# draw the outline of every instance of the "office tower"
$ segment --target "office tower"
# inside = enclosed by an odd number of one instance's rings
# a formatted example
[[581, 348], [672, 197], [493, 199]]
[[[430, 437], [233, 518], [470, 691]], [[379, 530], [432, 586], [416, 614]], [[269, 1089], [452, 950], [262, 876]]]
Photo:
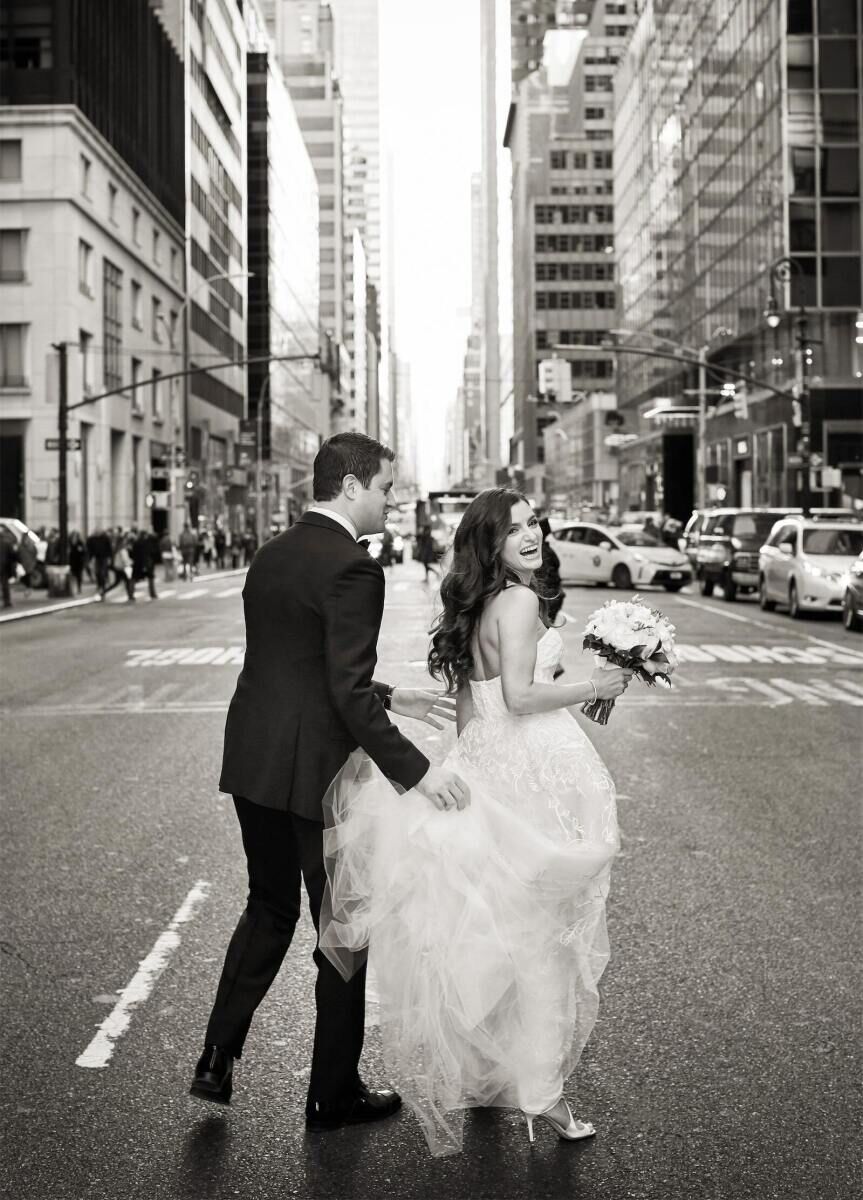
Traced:
[[[634, 507], [663, 508], [684, 519], [698, 495], [696, 460], [700, 458], [707, 501], [763, 505], [799, 504], [802, 500], [805, 423], [809, 418], [815, 503], [848, 505], [860, 497], [863, 454], [861, 331], [861, 36], [859, 3], [802, 0], [784, 5], [733, 0], [720, 11], [707, 0], [650, 0], [642, 6], [615, 81], [615, 227], [622, 324], [643, 334], [659, 334], [706, 358], [707, 370], [620, 353], [618, 399], [636, 439], [621, 451], [621, 503]], [[788, 282], [777, 280], [770, 266], [788, 256]], [[772, 291], [779, 325], [772, 329], [764, 315]], [[711, 372], [713, 362], [728, 369], [729, 376]]]
[[[102, 524], [165, 526], [170, 518], [168, 492], [153, 493], [153, 463], [162, 471], [185, 442], [179, 393], [161, 377], [181, 367], [180, 332], [184, 295], [183, 65], [177, 48], [145, 0], [127, 0], [122, 5], [104, 0], [74, 6], [51, 0], [38, 6], [5, 0], [0, 17], [5, 62], [0, 82], [0, 378], [0, 511], [35, 526], [59, 526], [57, 428], [58, 400], [58, 342], [67, 344], [69, 404], [82, 404], [69, 414], [68, 527], [85, 531]], [[136, 73], [104, 66], [134, 61]]]

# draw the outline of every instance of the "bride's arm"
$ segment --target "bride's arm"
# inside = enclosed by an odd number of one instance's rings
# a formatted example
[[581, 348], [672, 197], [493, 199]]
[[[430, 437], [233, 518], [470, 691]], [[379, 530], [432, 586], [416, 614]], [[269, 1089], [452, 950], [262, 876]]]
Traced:
[[462, 683], [458, 689], [456, 699], [456, 712], [457, 734], [459, 737], [463, 730], [474, 715], [472, 695], [469, 683]]
[[[536, 634], [539, 606], [538, 596], [527, 587], [510, 587], [497, 600], [497, 627], [503, 697], [510, 714], [519, 715], [547, 712], [593, 700], [596, 694], [602, 699], [606, 690], [604, 679], [596, 678], [596, 692], [593, 680], [564, 685], [534, 682], [537, 646]], [[595, 670], [594, 677], [612, 674]]]

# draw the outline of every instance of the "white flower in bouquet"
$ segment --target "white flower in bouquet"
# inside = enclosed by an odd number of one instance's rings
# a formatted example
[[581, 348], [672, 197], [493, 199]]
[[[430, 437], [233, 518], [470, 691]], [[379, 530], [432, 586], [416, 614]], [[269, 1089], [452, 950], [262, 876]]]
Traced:
[[[586, 626], [583, 641], [584, 649], [592, 649], [597, 660], [632, 669], [647, 684], [652, 686], [659, 681], [670, 687], [670, 675], [680, 662], [674, 648], [674, 627], [659, 610], [651, 610], [635, 597], [631, 602], [609, 601], [590, 616]], [[606, 724], [614, 704], [613, 700], [595, 700], [582, 706], [582, 712], [599, 723]]]

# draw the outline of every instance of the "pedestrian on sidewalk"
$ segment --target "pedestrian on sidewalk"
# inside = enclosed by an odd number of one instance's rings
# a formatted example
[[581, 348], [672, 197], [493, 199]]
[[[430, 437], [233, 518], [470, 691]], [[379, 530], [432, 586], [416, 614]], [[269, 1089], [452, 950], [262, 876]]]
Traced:
[[155, 584], [155, 568], [160, 556], [158, 540], [152, 531], [140, 531], [131, 548], [134, 581], [147, 580], [150, 599], [158, 599]]
[[0, 532], [0, 590], [2, 590], [2, 608], [7, 609], [12, 607], [11, 590], [11, 580], [15, 573], [16, 565], [18, 561], [14, 537], [8, 529], [2, 528]]
[[214, 543], [217, 566], [221, 571], [225, 566], [225, 557], [227, 545], [225, 532], [221, 526], [217, 526], [214, 535]]
[[82, 593], [83, 577], [87, 559], [86, 546], [78, 530], [71, 532], [69, 540], [68, 562], [70, 573], [78, 595]]
[[30, 590], [33, 585], [33, 576], [38, 564], [38, 557], [36, 547], [29, 536], [23, 536], [19, 541], [16, 548], [17, 561], [23, 572], [19, 578], [24, 590], [25, 599], [30, 597]]
[[112, 566], [115, 574], [115, 587], [117, 582], [122, 581], [126, 591], [127, 602], [135, 602], [135, 585], [133, 563], [131, 549], [134, 544], [134, 537], [130, 534], [127, 539], [122, 540], [115, 552]]
[[194, 577], [196, 554], [198, 542], [196, 533], [191, 528], [188, 522], [184, 526], [179, 538], [179, 546], [182, 559], [182, 576], [184, 580]]
[[422, 563], [425, 572], [423, 582], [428, 582], [430, 572], [438, 578], [438, 572], [434, 565], [436, 557], [434, 543], [429, 525], [424, 525], [417, 536], [418, 560]]
[[200, 540], [201, 554], [205, 565], [208, 570], [211, 568], [212, 564], [214, 549], [214, 541], [212, 533], [209, 529], [203, 529]]
[[86, 544], [86, 552], [91, 563], [96, 584], [100, 596], [103, 600], [108, 588], [108, 575], [113, 553], [110, 537], [104, 529], [98, 528], [88, 536]]

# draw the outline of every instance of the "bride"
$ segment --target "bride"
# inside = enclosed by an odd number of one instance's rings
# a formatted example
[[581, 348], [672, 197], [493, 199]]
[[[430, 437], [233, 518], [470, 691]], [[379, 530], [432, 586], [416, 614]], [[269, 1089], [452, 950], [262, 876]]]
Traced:
[[541, 565], [542, 534], [530, 504], [516, 491], [497, 487], [480, 493], [466, 510], [455, 536], [452, 567], [441, 585], [442, 612], [433, 631], [429, 670], [456, 692], [458, 742], [446, 761], [470, 786], [470, 804], [461, 811], [438, 812], [413, 791], [402, 796], [363, 752], [357, 750], [334, 781], [326, 801], [325, 853], [330, 881], [321, 917], [320, 947], [347, 979], [366, 957], [376, 980], [385, 1063], [403, 1098], [418, 1116], [433, 1155], [459, 1151], [465, 1108], [498, 1106], [522, 1109], [532, 1143], [537, 1118], [570, 1141], [594, 1135], [594, 1127], [574, 1118], [562, 1093], [596, 1021], [597, 985], [608, 959], [605, 908], [611, 862], [619, 847], [613, 782], [592, 744], [566, 709], [593, 698], [617, 698], [632, 674], [620, 668], [597, 669], [582, 683], [553, 683], [564, 645], [556, 629], [545, 624], [547, 607], [534, 579]]

